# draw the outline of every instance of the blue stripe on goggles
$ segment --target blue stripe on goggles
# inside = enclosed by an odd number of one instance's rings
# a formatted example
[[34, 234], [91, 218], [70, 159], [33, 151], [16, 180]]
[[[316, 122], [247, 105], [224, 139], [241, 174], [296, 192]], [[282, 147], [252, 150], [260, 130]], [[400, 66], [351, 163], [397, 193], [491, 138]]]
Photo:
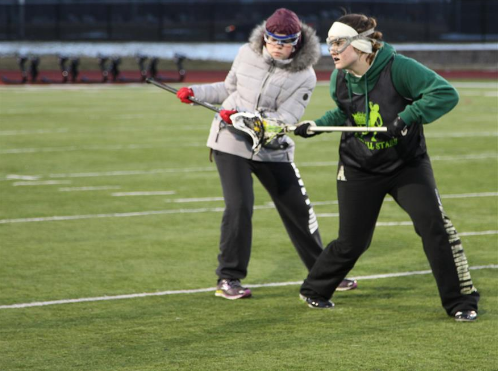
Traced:
[[283, 45], [281, 46], [290, 45], [294, 46], [298, 43], [301, 33], [301, 32], [294, 34], [282, 36], [277, 35], [272, 33], [267, 30], [265, 30], [264, 39], [266, 43], [273, 45]]

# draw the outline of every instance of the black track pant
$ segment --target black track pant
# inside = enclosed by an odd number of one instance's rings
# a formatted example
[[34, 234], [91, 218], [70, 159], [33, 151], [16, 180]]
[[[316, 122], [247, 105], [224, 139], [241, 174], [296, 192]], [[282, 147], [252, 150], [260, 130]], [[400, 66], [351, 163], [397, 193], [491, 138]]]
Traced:
[[337, 180], [337, 186], [339, 206], [339, 236], [327, 246], [301, 287], [301, 294], [316, 299], [330, 299], [337, 286], [353, 267], [361, 255], [369, 247], [375, 226], [384, 198], [388, 193], [408, 213], [414, 225], [416, 233], [421, 237], [424, 250], [429, 262], [438, 287], [443, 307], [449, 315], [453, 315], [459, 310], [477, 310], [479, 295], [473, 285], [468, 268], [468, 264], [458, 235], [450, 220], [444, 212], [438, 195], [431, 165], [428, 156], [424, 156], [391, 175], [373, 175], [348, 167], [343, 168], [345, 180]]
[[214, 150], [214, 157], [220, 176], [225, 205], [221, 228], [219, 263], [216, 273], [221, 278], [242, 279], [246, 277], [251, 252], [252, 232], [252, 218], [254, 203], [253, 182], [252, 173], [256, 176], [269, 193], [281, 218], [293, 244], [306, 267], [309, 271], [322, 251], [322, 245], [315, 215], [298, 171], [293, 163], [271, 162], [257, 162]]

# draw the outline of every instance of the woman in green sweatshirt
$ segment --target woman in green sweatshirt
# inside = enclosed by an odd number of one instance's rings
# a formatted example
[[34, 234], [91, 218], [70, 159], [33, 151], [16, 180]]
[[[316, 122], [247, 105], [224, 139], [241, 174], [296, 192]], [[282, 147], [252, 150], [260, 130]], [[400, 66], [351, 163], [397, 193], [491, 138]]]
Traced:
[[341, 138], [337, 179], [337, 188], [340, 218], [338, 238], [331, 242], [320, 256], [301, 287], [300, 296], [311, 308], [331, 308], [335, 305], [330, 300], [338, 285], [370, 245], [377, 219], [385, 196], [389, 194], [411, 217], [417, 234], [421, 237], [424, 249], [436, 280], [443, 306], [447, 313], [458, 321], [475, 321], [479, 294], [472, 283], [467, 262], [460, 239], [451, 221], [444, 212], [436, 185], [424, 138], [423, 125], [435, 121], [455, 107], [458, 102], [458, 95], [454, 88], [443, 78], [414, 60], [397, 54], [390, 44], [382, 42], [382, 33], [375, 31], [376, 20], [360, 14], [347, 14], [332, 25], [327, 42], [336, 67], [331, 76], [330, 93], [337, 106], [315, 121], [306, 121], [298, 124], [295, 134], [308, 138], [316, 135], [311, 128], [315, 126], [348, 126], [387, 127], [387, 132], [344, 132]]

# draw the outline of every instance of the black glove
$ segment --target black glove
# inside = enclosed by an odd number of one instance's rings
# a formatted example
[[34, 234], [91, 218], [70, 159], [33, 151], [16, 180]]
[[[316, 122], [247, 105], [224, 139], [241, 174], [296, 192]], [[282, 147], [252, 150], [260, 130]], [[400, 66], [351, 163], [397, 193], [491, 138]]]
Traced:
[[408, 129], [408, 125], [399, 117], [397, 117], [389, 126], [388, 124], [386, 135], [390, 137], [391, 138], [397, 138], [402, 137], [407, 135]]
[[303, 121], [302, 123], [298, 124], [295, 130], [294, 131], [294, 135], [296, 135], [300, 136], [304, 138], [308, 138], [323, 133], [321, 132], [314, 132], [307, 130], [311, 127], [316, 127], [316, 123], [313, 121]]

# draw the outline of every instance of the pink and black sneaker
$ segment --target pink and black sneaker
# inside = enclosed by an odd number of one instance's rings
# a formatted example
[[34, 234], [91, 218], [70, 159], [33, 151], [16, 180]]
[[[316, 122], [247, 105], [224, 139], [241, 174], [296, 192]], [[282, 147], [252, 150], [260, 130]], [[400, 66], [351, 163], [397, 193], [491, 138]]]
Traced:
[[240, 280], [236, 279], [220, 279], [217, 285], [217, 290], [216, 288], [215, 296], [217, 296], [232, 300], [251, 297], [252, 294], [250, 289], [242, 287]]

